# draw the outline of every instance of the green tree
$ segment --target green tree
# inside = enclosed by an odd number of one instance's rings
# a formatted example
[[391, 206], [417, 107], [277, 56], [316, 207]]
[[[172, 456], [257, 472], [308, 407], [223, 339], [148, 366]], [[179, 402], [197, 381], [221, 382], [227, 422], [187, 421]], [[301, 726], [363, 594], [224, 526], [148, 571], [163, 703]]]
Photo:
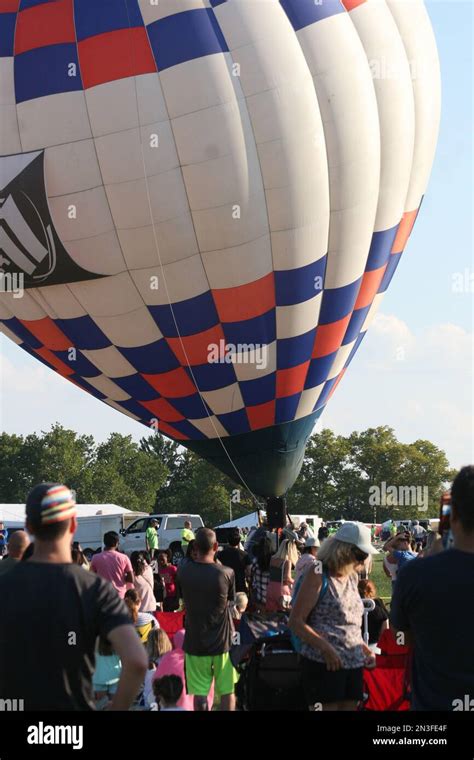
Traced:
[[158, 435], [154, 435], [140, 441], [141, 448], [151, 457], [157, 456], [166, 463], [167, 475], [166, 480], [157, 491], [154, 509], [155, 513], [174, 513], [187, 512], [200, 514], [206, 525], [213, 527], [229, 520], [231, 513], [233, 519], [254, 510], [253, 501], [243, 488], [239, 489], [233, 481], [204, 460], [191, 451]]
[[94, 442], [92, 436], [80, 436], [72, 430], [68, 430], [57, 424], [48, 431], [39, 435], [35, 433], [25, 436], [9, 436], [3, 433], [0, 443], [0, 452], [2, 464], [0, 472], [0, 492], [4, 500], [13, 503], [20, 503], [24, 501], [29, 490], [37, 483], [45, 481], [61, 482], [78, 491], [83, 483], [88, 478], [89, 470], [94, 454]]
[[[113, 433], [104, 443], [96, 444], [92, 436], [80, 435], [56, 423], [49, 431], [25, 436], [2, 434], [0, 438], [0, 500], [6, 503], [23, 502], [32, 485], [45, 480], [63, 482], [76, 491], [79, 503], [114, 503], [138, 511], [200, 513], [207, 525], [214, 526], [255, 510], [256, 506], [251, 495], [194, 453], [158, 434], [144, 438], [137, 444], [130, 437]], [[429, 441], [419, 440], [406, 444], [399, 442], [391, 428], [382, 426], [342, 437], [326, 429], [312, 436], [308, 444], [300, 476], [288, 497], [289, 514], [316, 513], [326, 519], [356, 519], [365, 521], [437, 516], [440, 493], [456, 474], [450, 469], [445, 453]], [[396, 496], [383, 497], [383, 487], [395, 490]]]
[[168, 473], [167, 467], [157, 455], [146, 453], [131, 437], [113, 433], [105, 442], [97, 446], [95, 457], [84, 494], [80, 500], [95, 503], [111, 502], [132, 510], [149, 512], [153, 510], [157, 491], [166, 480]]
[[349, 451], [348, 442], [344, 437], [335, 435], [330, 429], [324, 429], [319, 433], [314, 434], [310, 439], [307, 446], [301, 473], [289, 495], [289, 511], [298, 514], [311, 514], [315, 513], [327, 519], [338, 519], [340, 515], [340, 495], [338, 491], [338, 485], [341, 471], [345, 465]]
[[418, 440], [409, 444], [404, 444], [397, 440], [393, 430], [385, 425], [360, 432], [355, 431], [347, 437], [336, 436], [329, 430], [325, 429], [311, 438], [308, 444], [301, 473], [289, 496], [290, 513], [316, 513], [326, 519], [354, 519], [366, 522], [380, 522], [389, 518], [400, 519], [420, 519], [437, 515], [440, 494], [456, 473], [450, 469], [445, 453], [429, 441]]
[[370, 428], [362, 432], [353, 432], [348, 438], [350, 449], [350, 461], [353, 474], [352, 482], [347, 484], [348, 488], [352, 487], [351, 503], [353, 512], [360, 521], [373, 521], [375, 515], [377, 522], [393, 515], [393, 504], [378, 504], [379, 509], [374, 512], [373, 506], [370, 502], [371, 487], [382, 489], [384, 482], [398, 487], [404, 456], [403, 445], [397, 440], [392, 429], [387, 426], [381, 426], [376, 428]]
[[[19, 503], [23, 501], [25, 497], [25, 491], [30, 480], [28, 470], [24, 468], [26, 463], [22, 457], [22, 452], [24, 444], [24, 438], [21, 436], [2, 433], [0, 436], [0, 500], [4, 503]], [[22, 463], [21, 470], [19, 464]]]

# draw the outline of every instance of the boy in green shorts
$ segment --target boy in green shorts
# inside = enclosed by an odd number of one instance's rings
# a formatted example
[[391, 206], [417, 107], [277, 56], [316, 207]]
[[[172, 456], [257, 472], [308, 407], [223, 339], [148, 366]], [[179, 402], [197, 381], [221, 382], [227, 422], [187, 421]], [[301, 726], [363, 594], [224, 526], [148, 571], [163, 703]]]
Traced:
[[197, 559], [179, 568], [177, 578], [178, 594], [184, 601], [186, 617], [185, 636], [183, 646], [185, 654], [186, 692], [194, 696], [194, 710], [203, 711], [208, 709], [207, 697], [213, 680], [215, 684], [215, 692], [221, 697], [220, 710], [235, 710], [234, 687], [238, 677], [232, 665], [229, 654], [234, 630], [228, 602], [235, 599], [235, 578], [233, 569], [215, 563], [214, 558], [218, 545], [214, 531], [206, 528], [199, 528], [196, 532]]

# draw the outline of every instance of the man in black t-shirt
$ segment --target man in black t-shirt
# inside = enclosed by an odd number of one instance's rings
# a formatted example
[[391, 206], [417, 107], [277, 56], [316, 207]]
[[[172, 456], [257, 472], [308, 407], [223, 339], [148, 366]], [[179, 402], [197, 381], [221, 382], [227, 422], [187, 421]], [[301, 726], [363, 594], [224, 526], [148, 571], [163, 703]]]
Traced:
[[123, 602], [110, 583], [72, 563], [71, 542], [77, 526], [75, 500], [70, 490], [61, 484], [43, 483], [31, 490], [26, 503], [26, 528], [34, 538], [34, 553], [30, 560], [20, 563], [0, 579], [1, 614], [0, 619], [0, 699], [22, 699], [26, 710], [94, 710], [92, 678], [95, 667], [95, 647], [98, 635], [108, 639], [122, 662], [121, 678], [111, 704], [112, 710], [128, 710], [138, 692], [146, 672], [147, 658]]
[[247, 552], [239, 548], [240, 540], [240, 534], [238, 528], [233, 528], [229, 533], [228, 542], [229, 546], [221, 551], [218, 555], [219, 560], [224, 566], [229, 567], [234, 570], [235, 576], [235, 584], [236, 592], [248, 592], [247, 580], [250, 574], [250, 569], [252, 561]]
[[474, 510], [474, 466], [462, 468], [455, 479], [451, 491], [451, 528], [453, 536], [453, 547], [438, 554], [408, 562], [399, 572], [391, 605], [390, 619], [393, 629], [405, 632], [405, 643], [413, 645], [414, 653], [412, 667], [412, 710], [447, 711], [469, 709], [466, 705], [474, 694], [474, 661], [472, 639], [474, 627]]
[[233, 625], [229, 602], [235, 599], [235, 577], [232, 569], [215, 563], [214, 559], [218, 546], [214, 531], [206, 528], [199, 528], [196, 532], [197, 559], [179, 567], [177, 577], [178, 598], [183, 598], [185, 609], [185, 635], [183, 647], [185, 653], [186, 691], [194, 696], [194, 709], [200, 711], [207, 710], [207, 698], [214, 679], [216, 692], [221, 696], [221, 710], [235, 710], [234, 690], [236, 675], [229, 656], [232, 641]]

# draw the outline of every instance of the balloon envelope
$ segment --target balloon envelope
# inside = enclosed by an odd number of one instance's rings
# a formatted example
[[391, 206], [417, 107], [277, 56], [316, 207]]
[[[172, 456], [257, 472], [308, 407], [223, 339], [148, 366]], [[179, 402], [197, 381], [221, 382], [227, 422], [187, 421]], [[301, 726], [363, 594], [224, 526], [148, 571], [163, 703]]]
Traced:
[[0, 313], [3, 332], [35, 357], [105, 403], [189, 447], [261, 496], [284, 495], [299, 473], [307, 439], [360, 344], [393, 275], [412, 228], [427, 185], [437, 138], [440, 104], [439, 65], [432, 31], [422, 0], [323, 0], [161, 0], [156, 5], [147, 0], [3, 0], [0, 4], [0, 266], [3, 274]]

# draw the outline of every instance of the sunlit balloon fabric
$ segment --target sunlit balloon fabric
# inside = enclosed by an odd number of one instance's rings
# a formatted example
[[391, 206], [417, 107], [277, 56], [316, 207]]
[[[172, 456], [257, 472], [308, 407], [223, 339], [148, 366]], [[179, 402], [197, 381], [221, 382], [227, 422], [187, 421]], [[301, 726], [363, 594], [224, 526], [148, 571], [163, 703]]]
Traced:
[[[0, 295], [0, 316], [5, 334], [38, 359], [112, 407], [150, 426], [194, 449], [257, 493], [266, 496], [284, 494], [298, 473], [307, 438], [363, 338], [396, 269], [425, 193], [436, 145], [440, 106], [439, 62], [430, 23], [422, 0], [117, 0], [0, 0], [0, 261], [4, 285], [21, 273], [26, 290], [22, 298], [8, 291]], [[209, 359], [214, 346], [218, 360]]]

